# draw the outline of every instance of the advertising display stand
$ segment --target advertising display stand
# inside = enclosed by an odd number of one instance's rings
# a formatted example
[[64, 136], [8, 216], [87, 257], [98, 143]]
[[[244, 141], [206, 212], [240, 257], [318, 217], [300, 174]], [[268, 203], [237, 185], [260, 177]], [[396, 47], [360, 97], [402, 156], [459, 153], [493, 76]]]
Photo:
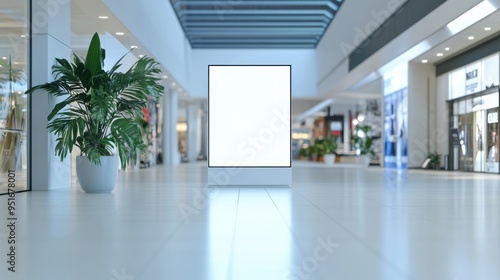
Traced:
[[208, 65], [208, 94], [209, 100], [208, 121], [209, 125], [208, 136], [208, 186], [292, 186], [291, 153], [291, 65]]

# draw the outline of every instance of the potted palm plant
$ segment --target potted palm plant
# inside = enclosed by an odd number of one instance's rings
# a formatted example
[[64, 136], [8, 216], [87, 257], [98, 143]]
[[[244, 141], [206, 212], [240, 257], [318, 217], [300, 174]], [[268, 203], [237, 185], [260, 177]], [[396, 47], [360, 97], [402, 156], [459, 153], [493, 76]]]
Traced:
[[48, 116], [48, 130], [57, 136], [55, 151], [56, 155], [63, 159], [77, 146], [81, 153], [76, 159], [76, 167], [77, 175], [81, 188], [86, 192], [111, 192], [114, 188], [118, 172], [118, 156], [123, 170], [130, 162], [137, 163], [138, 151], [144, 152], [146, 146], [141, 135], [141, 124], [138, 118], [142, 117], [142, 109], [146, 107], [149, 95], [157, 100], [164, 92], [164, 87], [159, 83], [161, 71], [160, 65], [153, 59], [149, 57], [141, 57], [127, 72], [117, 72], [122, 59], [118, 60], [110, 70], [104, 70], [105, 50], [101, 48], [99, 36], [95, 33], [90, 43], [85, 59], [73, 54], [73, 62], [64, 59], [57, 59], [52, 69], [56, 79], [52, 82], [33, 87], [27, 91], [28, 95], [35, 93], [41, 89], [55, 96], [64, 97], [62, 101], [56, 104]]
[[322, 162], [324, 161], [325, 149], [324, 143], [324, 139], [315, 139], [314, 144], [315, 151], [317, 156], [315, 161]]
[[430, 163], [435, 170], [439, 170], [440, 168], [441, 159], [441, 155], [440, 154], [436, 152], [433, 152], [429, 154], [428, 157], [430, 159]]
[[337, 146], [337, 140], [335, 136], [330, 134], [325, 138], [323, 142], [324, 154], [323, 159], [324, 157], [324, 162], [329, 165], [333, 165], [335, 162]]

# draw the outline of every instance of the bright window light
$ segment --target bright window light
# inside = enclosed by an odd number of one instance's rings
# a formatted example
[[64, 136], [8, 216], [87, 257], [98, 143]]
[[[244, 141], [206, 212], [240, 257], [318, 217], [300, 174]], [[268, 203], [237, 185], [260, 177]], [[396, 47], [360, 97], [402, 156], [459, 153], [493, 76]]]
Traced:
[[497, 9], [487, 0], [483, 1], [452, 21], [447, 25], [447, 27], [453, 35], [457, 34], [487, 16], [494, 12]]

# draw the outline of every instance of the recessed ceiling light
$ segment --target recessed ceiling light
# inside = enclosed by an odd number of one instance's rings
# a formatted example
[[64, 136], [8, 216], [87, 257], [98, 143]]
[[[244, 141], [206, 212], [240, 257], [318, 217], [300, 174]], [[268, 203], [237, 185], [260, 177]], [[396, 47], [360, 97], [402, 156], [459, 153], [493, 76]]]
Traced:
[[486, 31], [490, 31], [491, 29], [491, 27], [485, 27], [484, 30]]
[[451, 48], [447, 47], [446, 46], [445, 51], [449, 51], [450, 49]]
[[468, 40], [474, 40], [475, 37], [473, 36], [468, 36]]
[[181, 92], [184, 90], [181, 88], [177, 89]]
[[163, 75], [162, 77], [163, 79], [167, 79], [168, 77], [168, 75]]
[[439, 57], [443, 56], [443, 53], [437, 53], [438, 58]]
[[4, 57], [1, 58], [4, 60], [6, 60], [8, 58], [4, 56]]
[[427, 61], [429, 60], [424, 59], [420, 62], [425, 63], [429, 62]]
[[19, 36], [22, 38], [25, 38], [27, 36], [23, 34]]
[[22, 91], [19, 91], [16, 93], [21, 94], [22, 94]]
[[175, 86], [177, 84], [174, 82], [172, 82], [172, 86]]
[[115, 34], [119, 36], [121, 36], [125, 34], [124, 32], [116, 32]]
[[133, 45], [129, 47], [132, 49], [135, 49], [139, 47], [135, 45]]
[[142, 58], [146, 55], [141, 54], [140, 56], [139, 54], [139, 58]]
[[106, 16], [100, 16], [97, 18], [102, 19], [107, 19], [110, 17]]
[[16, 62], [12, 63], [16, 65], [18, 65], [22, 63]]

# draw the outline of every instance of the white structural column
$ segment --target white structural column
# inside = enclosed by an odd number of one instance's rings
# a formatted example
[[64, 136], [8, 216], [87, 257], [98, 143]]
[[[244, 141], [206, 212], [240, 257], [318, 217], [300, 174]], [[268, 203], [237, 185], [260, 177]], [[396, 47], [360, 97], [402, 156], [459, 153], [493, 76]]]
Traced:
[[178, 93], [171, 89], [166, 89], [165, 93], [163, 97], [163, 119], [162, 136], [163, 138], [162, 145], [163, 165], [175, 165], [180, 163], [180, 157], [178, 149], [178, 139], [176, 125], [177, 125], [178, 107]]
[[345, 109], [344, 112], [344, 133], [343, 137], [344, 147], [343, 145], [344, 150], [340, 152], [346, 153], [346, 154], [350, 152], [350, 146], [351, 130], [350, 115], [350, 111], [349, 109]]
[[408, 155], [408, 167], [413, 168], [420, 167], [427, 157], [430, 152], [434, 152], [436, 148], [436, 142], [444, 139], [440, 135], [447, 135], [447, 129], [440, 132], [436, 130], [434, 123], [436, 119], [435, 104], [432, 100], [436, 100], [436, 85], [435, 66], [431, 64], [413, 63], [409, 63], [408, 66]]
[[189, 162], [196, 162], [199, 151], [200, 144], [201, 128], [200, 124], [201, 124], [200, 106], [197, 104], [193, 104], [188, 106], [187, 111], [187, 132], [186, 136], [187, 140], [187, 156]]
[[204, 158], [208, 159], [208, 106], [207, 102], [203, 102], [202, 106], [201, 125], [201, 144], [200, 153]]
[[[70, 10], [70, 0], [58, 0], [56, 1], [35, 1], [32, 6], [32, 60], [31, 79], [32, 85], [36, 85], [54, 80], [50, 69], [55, 62], [55, 58], [70, 58], [70, 37], [71, 33]], [[30, 137], [32, 142], [31, 147], [31, 182], [32, 190], [49, 190], [70, 187], [70, 156], [61, 162], [59, 158], [55, 156], [55, 136], [47, 132], [47, 116], [59, 99], [42, 92], [35, 92], [31, 98], [31, 130]]]

